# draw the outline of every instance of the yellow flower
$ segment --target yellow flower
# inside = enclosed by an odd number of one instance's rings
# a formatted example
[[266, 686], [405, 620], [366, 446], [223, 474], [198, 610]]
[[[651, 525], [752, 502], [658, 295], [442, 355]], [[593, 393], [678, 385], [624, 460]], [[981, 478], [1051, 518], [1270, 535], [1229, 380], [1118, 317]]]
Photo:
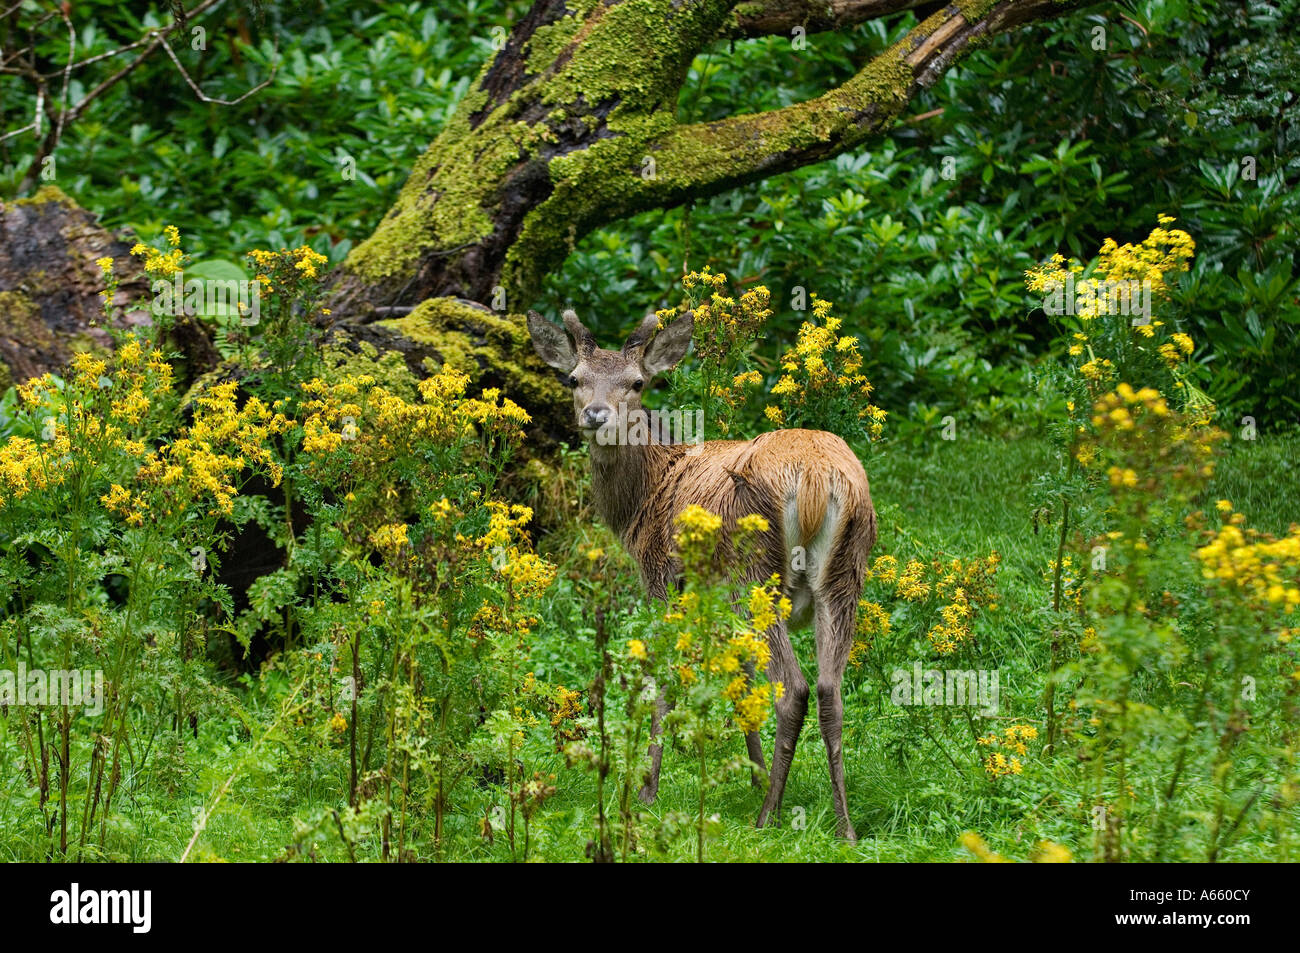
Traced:
[[370, 541], [380, 552], [389, 557], [395, 556], [401, 549], [409, 544], [408, 535], [408, 526], [404, 523], [388, 523], [380, 526], [370, 534]]

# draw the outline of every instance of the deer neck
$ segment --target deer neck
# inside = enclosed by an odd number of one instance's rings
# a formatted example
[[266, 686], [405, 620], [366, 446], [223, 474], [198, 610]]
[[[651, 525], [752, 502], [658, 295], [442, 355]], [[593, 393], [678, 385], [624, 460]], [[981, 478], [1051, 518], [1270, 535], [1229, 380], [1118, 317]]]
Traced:
[[622, 537], [638, 511], [654, 491], [664, 464], [667, 451], [665, 447], [655, 444], [635, 446], [624, 444], [601, 445], [593, 440], [591, 444], [593, 491], [597, 510], [604, 522]]

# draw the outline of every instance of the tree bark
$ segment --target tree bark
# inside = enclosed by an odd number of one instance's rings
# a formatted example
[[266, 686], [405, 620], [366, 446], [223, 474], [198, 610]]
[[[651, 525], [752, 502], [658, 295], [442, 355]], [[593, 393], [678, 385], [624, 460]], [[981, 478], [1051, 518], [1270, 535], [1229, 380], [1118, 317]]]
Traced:
[[[47, 372], [62, 373], [73, 351], [92, 347], [108, 350], [113, 340], [102, 323], [104, 278], [95, 260], [111, 257], [120, 282], [113, 304], [119, 309], [148, 296], [149, 285], [138, 260], [129, 254], [132, 236], [113, 232], [101, 227], [93, 216], [53, 186], [41, 189], [34, 198], [0, 204], [0, 390]], [[188, 381], [216, 366], [219, 357], [204, 329], [194, 319], [181, 314], [172, 325], [170, 342], [179, 352], [177, 375], [180, 382]], [[128, 311], [118, 316], [118, 328], [146, 325], [151, 317], [146, 312]]]
[[[1086, 0], [968, 0], [947, 4], [903, 0], [538, 0], [473, 86], [441, 133], [418, 161], [395, 206], [332, 276], [331, 308], [351, 322], [367, 322], [431, 297], [458, 297], [516, 313], [534, 301], [546, 273], [562, 264], [579, 239], [596, 228], [648, 209], [668, 208], [831, 157], [884, 132], [918, 92], [929, 87], [977, 41], [1082, 5]], [[896, 45], [871, 61], [845, 84], [805, 103], [717, 122], [682, 124], [675, 119], [678, 94], [695, 55], [718, 40], [836, 29], [909, 8], [929, 15]]]

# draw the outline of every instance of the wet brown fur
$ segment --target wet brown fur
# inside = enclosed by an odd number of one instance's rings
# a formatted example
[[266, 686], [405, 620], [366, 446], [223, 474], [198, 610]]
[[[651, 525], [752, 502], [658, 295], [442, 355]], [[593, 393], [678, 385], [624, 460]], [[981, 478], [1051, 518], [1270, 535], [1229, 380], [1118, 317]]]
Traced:
[[[796, 605], [789, 627], [815, 621], [818, 671], [817, 691], [819, 719], [827, 749], [839, 832], [849, 838], [856, 837], [848, 815], [840, 743], [843, 711], [839, 688], [854, 634], [857, 607], [868, 557], [876, 538], [876, 519], [866, 475], [858, 458], [841, 438], [828, 432], [792, 429], [769, 432], [747, 441], [710, 441], [699, 444], [604, 445], [590, 439], [594, 496], [597, 510], [637, 562], [648, 594], [662, 601], [676, 585], [680, 570], [673, 551], [674, 519], [693, 503], [722, 516], [726, 528], [751, 512], [766, 517], [770, 527], [755, 563], [740, 568], [746, 582], [780, 574], [783, 591]], [[684, 355], [692, 327], [689, 313], [659, 332], [653, 315], [636, 330], [620, 352], [600, 349], [572, 312], [563, 315], [568, 335], [533, 311], [528, 320], [537, 353], [572, 379], [579, 427], [595, 415], [623, 404], [629, 413], [639, 410], [641, 389]], [[778, 623], [768, 634], [771, 656], [767, 677], [783, 684], [784, 695], [777, 703], [777, 731], [768, 792], [759, 816], [759, 826], [779, 817], [781, 797], [810, 692], [788, 638], [787, 623]], [[643, 799], [652, 799], [657, 789], [661, 749], [655, 744]], [[764, 755], [756, 733], [746, 737], [751, 759], [761, 768]], [[724, 536], [722, 558], [734, 556]]]

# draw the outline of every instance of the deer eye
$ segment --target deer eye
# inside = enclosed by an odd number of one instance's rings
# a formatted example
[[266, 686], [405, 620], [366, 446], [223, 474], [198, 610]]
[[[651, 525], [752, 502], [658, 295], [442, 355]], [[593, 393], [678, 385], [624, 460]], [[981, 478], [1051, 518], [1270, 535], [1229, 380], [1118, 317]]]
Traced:
[[637, 392], [641, 391], [644, 385], [644, 381], [641, 379], [637, 379], [632, 385], [632, 389]]
[[567, 386], [571, 388], [575, 388], [578, 384], [578, 379], [573, 375], [569, 375], [565, 382]]

